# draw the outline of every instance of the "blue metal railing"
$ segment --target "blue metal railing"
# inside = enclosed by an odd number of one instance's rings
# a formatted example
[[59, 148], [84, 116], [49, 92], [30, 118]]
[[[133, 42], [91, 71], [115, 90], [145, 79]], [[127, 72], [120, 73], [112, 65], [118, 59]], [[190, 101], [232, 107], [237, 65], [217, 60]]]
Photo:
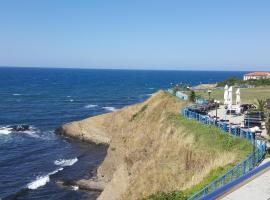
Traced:
[[225, 185], [208, 194], [201, 198], [201, 200], [211, 200], [219, 198], [223, 195], [230, 191], [231, 189], [255, 176], [260, 174], [264, 172], [270, 168], [270, 161], [267, 162], [247, 173]]
[[205, 187], [188, 198], [188, 200], [195, 200], [200, 199], [212, 192], [213, 192], [227, 184], [235, 180], [244, 175], [256, 167], [263, 159], [266, 152], [266, 143], [263, 141], [254, 139], [253, 133], [248, 130], [250, 129], [243, 129], [238, 126], [233, 126], [226, 122], [218, 121], [214, 118], [207, 115], [203, 115], [190, 110], [187, 108], [181, 109], [181, 114], [189, 119], [193, 119], [198, 121], [204, 124], [213, 125], [219, 128], [223, 131], [231, 134], [235, 136], [243, 138], [247, 140], [256, 146], [256, 152], [252, 153], [244, 160], [231, 169], [223, 175], [219, 177], [213, 181]]

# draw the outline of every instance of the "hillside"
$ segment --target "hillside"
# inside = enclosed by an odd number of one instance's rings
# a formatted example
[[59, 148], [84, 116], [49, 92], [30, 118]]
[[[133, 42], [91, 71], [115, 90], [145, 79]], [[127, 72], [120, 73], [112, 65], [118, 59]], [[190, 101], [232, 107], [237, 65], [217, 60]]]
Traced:
[[159, 91], [146, 101], [142, 103], [126, 107], [118, 111], [93, 117], [80, 121], [64, 125], [59, 131], [61, 134], [97, 143], [108, 144], [107, 156], [97, 171], [98, 180], [105, 183], [105, 188], [98, 199], [101, 200], [131, 199], [129, 200], [141, 199], [160, 192], [167, 192], [183, 190], [187, 192], [193, 192], [190, 188], [197, 189], [221, 173], [246, 156], [252, 149], [248, 142], [240, 139], [235, 139], [226, 134], [221, 134], [217, 128], [202, 125], [197, 122], [180, 117], [178, 112], [186, 103], [180, 101], [174, 97], [163, 91]]

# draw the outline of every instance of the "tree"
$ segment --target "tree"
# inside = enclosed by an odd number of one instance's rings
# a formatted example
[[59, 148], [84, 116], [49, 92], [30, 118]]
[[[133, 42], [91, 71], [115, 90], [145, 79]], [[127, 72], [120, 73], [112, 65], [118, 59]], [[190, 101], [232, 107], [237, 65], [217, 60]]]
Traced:
[[257, 102], [256, 104], [257, 110], [263, 112], [265, 117], [265, 127], [268, 135], [270, 136], [270, 113], [268, 109], [266, 100], [258, 99], [257, 98]]
[[257, 101], [256, 106], [258, 111], [265, 112], [266, 106], [266, 100], [261, 99], [257, 99]]
[[174, 86], [172, 90], [173, 90], [173, 94], [175, 95], [177, 91], [181, 91], [179, 90], [181, 89], [179, 85], [178, 84]]
[[270, 113], [268, 109], [267, 108], [266, 106], [265, 111], [265, 117], [266, 115], [265, 120], [265, 127], [268, 135], [270, 136]]
[[189, 97], [189, 99], [191, 102], [195, 102], [196, 96], [195, 92], [193, 91], [195, 90], [191, 90]]

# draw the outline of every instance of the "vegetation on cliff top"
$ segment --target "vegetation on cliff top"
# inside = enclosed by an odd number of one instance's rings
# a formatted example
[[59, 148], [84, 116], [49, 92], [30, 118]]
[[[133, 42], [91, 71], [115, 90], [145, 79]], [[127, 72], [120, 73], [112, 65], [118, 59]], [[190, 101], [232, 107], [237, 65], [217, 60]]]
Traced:
[[[203, 149], [208, 149], [210, 153], [212, 151], [222, 152], [226, 151], [231, 152], [235, 152], [237, 157], [233, 163], [230, 163], [224, 166], [217, 167], [212, 169], [210, 173], [199, 183], [192, 186], [181, 191], [173, 191], [168, 193], [160, 192], [162, 193], [153, 194], [146, 198], [148, 200], [184, 200], [194, 193], [198, 191], [217, 178], [225, 173], [231, 168], [247, 156], [252, 150], [252, 145], [247, 141], [243, 139], [233, 137], [230, 135], [213, 126], [209, 125], [205, 125], [193, 120], [186, 119], [185, 117], [178, 115], [170, 115], [170, 121], [177, 126], [182, 127], [189, 129], [189, 133], [193, 135], [195, 140], [194, 148]], [[186, 162], [187, 166], [188, 166], [192, 163]], [[203, 150], [201, 153], [205, 153]]]

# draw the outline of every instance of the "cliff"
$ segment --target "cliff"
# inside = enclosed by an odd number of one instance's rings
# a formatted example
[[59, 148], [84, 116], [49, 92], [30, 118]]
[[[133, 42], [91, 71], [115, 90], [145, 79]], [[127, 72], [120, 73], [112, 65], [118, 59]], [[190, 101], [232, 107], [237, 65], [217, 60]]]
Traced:
[[118, 111], [93, 117], [80, 121], [70, 123], [63, 126], [58, 130], [60, 134], [84, 140], [108, 145], [107, 156], [97, 171], [97, 176], [99, 181], [106, 185], [98, 200], [140, 199], [158, 192], [167, 192], [187, 189], [201, 182], [215, 169], [233, 164], [244, 157], [249, 149], [247, 148], [248, 144], [244, 141], [230, 138], [221, 133], [215, 128], [206, 127], [196, 122], [185, 119], [179, 116], [179, 110], [187, 104], [179, 100], [163, 91], [159, 91], [146, 101], [142, 103], [126, 107]]

